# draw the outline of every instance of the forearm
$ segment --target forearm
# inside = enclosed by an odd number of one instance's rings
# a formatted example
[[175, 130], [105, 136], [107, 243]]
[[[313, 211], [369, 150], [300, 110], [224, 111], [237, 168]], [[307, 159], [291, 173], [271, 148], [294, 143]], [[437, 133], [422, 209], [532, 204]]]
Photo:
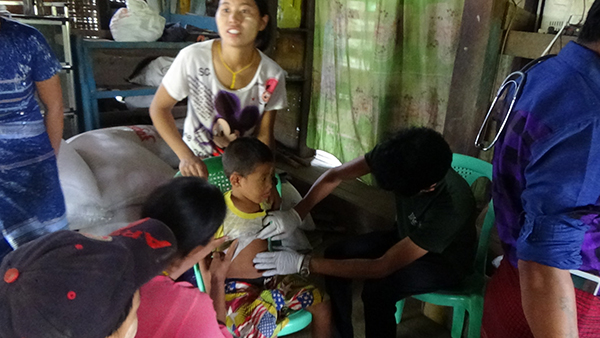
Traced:
[[530, 327], [535, 337], [552, 338], [565, 337], [574, 338], [578, 337], [577, 320], [577, 312], [574, 288], [570, 274], [568, 270], [563, 270], [530, 261], [519, 260], [519, 271], [523, 309]]
[[334, 169], [330, 169], [318, 178], [305, 196], [294, 208], [302, 220], [311, 210], [317, 204], [335, 190], [335, 188], [343, 181], [340, 179], [335, 177]]
[[356, 179], [369, 173], [370, 173], [370, 169], [363, 155], [338, 167], [329, 169], [317, 179], [305, 197], [296, 205], [295, 210], [303, 220], [313, 207], [336, 189], [336, 188], [342, 181]]
[[414, 243], [409, 237], [405, 237], [386, 251], [381, 257], [374, 259], [352, 259], [338, 260], [318, 258], [311, 259], [309, 267], [311, 272], [337, 277], [350, 278], [384, 278], [408, 265], [427, 254], [427, 250], [423, 249]]
[[54, 107], [51, 111], [49, 108], [46, 113], [44, 121], [47, 133], [49, 137], [50, 142], [53, 148], [56, 155], [58, 155], [59, 149], [63, 134], [64, 123], [63, 110], [62, 105]]
[[326, 275], [335, 277], [350, 278], [371, 278], [373, 279], [386, 277], [388, 275], [393, 272], [388, 270], [381, 259], [352, 259], [340, 260], [321, 258], [312, 258], [310, 262], [309, 267], [311, 273]]
[[260, 125], [258, 130], [258, 134], [256, 136], [259, 140], [268, 146], [271, 150], [275, 150], [274, 126], [275, 122], [276, 116], [277, 111], [265, 111], [261, 119]]
[[212, 277], [210, 285], [210, 290], [209, 294], [213, 302], [213, 304], [216, 314], [216, 318], [223, 323], [227, 322], [226, 321], [226, 316], [225, 293], [225, 285], [224, 280], [216, 277]]
[[189, 158], [194, 156], [193, 152], [192, 152], [182, 139], [181, 135], [178, 130], [173, 117], [169, 108], [161, 107], [156, 107], [150, 106], [150, 116], [157, 131], [169, 146], [173, 150], [180, 160], [182, 159]]
[[274, 134], [272, 130], [264, 133], [260, 133], [257, 137], [260, 141], [268, 146], [271, 150], [275, 150], [275, 145]]
[[63, 133], [64, 121], [63, 113], [64, 107], [62, 97], [62, 92], [59, 75], [56, 74], [49, 79], [35, 83], [38, 95], [45, 108], [45, 114], [44, 121], [47, 133], [51, 144], [56, 154], [58, 153]]

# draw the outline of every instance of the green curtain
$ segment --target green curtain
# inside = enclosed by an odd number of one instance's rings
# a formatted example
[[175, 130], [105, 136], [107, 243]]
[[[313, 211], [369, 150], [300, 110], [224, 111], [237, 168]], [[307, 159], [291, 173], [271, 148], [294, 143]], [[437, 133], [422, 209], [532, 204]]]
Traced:
[[329, 151], [344, 163], [367, 152], [388, 133], [400, 127], [416, 125], [432, 127], [441, 132], [443, 128], [464, 0], [336, 0], [324, 1], [316, 0], [313, 75], [313, 92], [307, 134], [308, 147]]

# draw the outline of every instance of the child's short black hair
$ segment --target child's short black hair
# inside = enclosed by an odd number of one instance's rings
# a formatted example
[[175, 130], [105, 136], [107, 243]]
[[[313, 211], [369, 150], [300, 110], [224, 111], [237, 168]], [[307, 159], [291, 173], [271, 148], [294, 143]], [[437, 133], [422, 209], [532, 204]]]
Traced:
[[432, 129], [421, 127], [415, 127], [397, 131], [387, 140], [378, 145], [369, 162], [372, 174], [381, 188], [398, 192], [406, 196], [412, 196], [440, 181], [446, 174], [451, 166], [452, 158], [452, 153], [449, 146], [441, 134]]
[[594, 43], [600, 41], [600, 0], [596, 0], [592, 5], [588, 12], [587, 17], [583, 26], [579, 34], [577, 42], [585, 44], [586, 43]]
[[270, 163], [274, 162], [274, 156], [270, 148], [259, 140], [255, 138], [247, 137], [242, 137], [231, 142], [227, 147], [222, 157], [223, 169], [227, 177], [230, 177], [235, 171], [242, 176], [246, 176], [252, 173], [258, 165], [265, 163]]
[[178, 245], [178, 254], [183, 258], [199, 245], [207, 245], [225, 218], [226, 207], [222, 193], [216, 186], [209, 184], [206, 180], [196, 177], [178, 177], [154, 190], [143, 205], [141, 214], [142, 218], [150, 217], [162, 221], [173, 231]]

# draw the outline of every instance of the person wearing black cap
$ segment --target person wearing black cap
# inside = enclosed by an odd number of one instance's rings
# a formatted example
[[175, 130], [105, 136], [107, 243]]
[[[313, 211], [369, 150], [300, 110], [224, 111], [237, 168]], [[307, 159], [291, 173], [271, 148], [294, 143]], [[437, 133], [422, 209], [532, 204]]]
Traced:
[[166, 268], [172, 260], [177, 250], [177, 246], [173, 232], [161, 222], [153, 219], [146, 219], [133, 223], [109, 236], [99, 237], [66, 230], [52, 233], [23, 245], [6, 256], [0, 266], [0, 338], [63, 338], [67, 337], [88, 338], [133, 338], [137, 330], [137, 317], [136, 312], [140, 302], [139, 288]]
[[394, 193], [396, 205], [396, 229], [369, 233], [335, 244], [327, 249], [324, 258], [315, 258], [288, 251], [258, 253], [254, 261], [256, 269], [265, 270], [264, 276], [296, 273], [307, 274], [311, 272], [326, 275], [326, 287], [331, 300], [335, 326], [342, 337], [353, 337], [352, 314], [352, 278], [365, 279], [362, 295], [364, 305], [366, 337], [396, 337], [395, 310], [396, 301], [415, 294], [425, 293], [456, 285], [470, 272], [475, 255], [476, 233], [474, 218], [475, 203], [470, 187], [462, 177], [451, 168], [452, 154], [449, 146], [440, 134], [429, 128], [408, 128], [398, 132], [368, 153], [338, 167], [330, 169], [315, 182], [305, 197], [290, 211], [275, 211], [262, 222], [266, 226], [258, 236], [264, 238], [280, 239], [293, 230], [315, 205], [333, 191], [342, 181], [355, 179], [371, 173], [380, 187]]

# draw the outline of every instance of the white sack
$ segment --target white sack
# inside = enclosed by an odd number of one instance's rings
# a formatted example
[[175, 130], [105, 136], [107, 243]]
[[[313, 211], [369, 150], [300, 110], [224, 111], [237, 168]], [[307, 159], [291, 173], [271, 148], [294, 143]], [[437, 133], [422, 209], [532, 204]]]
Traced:
[[164, 76], [170, 67], [175, 58], [171, 57], [162, 56], [155, 59], [150, 62], [135, 76], [130, 79], [129, 78], [129, 82], [145, 86], [158, 87], [161, 83]]
[[61, 144], [59, 153], [57, 159], [60, 183], [64, 194], [67, 214], [70, 228], [73, 230], [77, 229], [88, 224], [101, 223], [105, 222], [107, 216], [108, 210], [105, 209], [95, 176], [94, 175], [87, 164], [72, 146], [63, 140]]
[[163, 158], [168, 157], [176, 157], [165, 142], [159, 137], [152, 126], [130, 126], [109, 128], [91, 131], [72, 137], [59, 154], [59, 172], [67, 206], [67, 215], [71, 229], [88, 228], [116, 222], [130, 222], [139, 218], [139, 208], [153, 189], [171, 179], [176, 171]]
[[152, 42], [157, 40], [162, 36], [164, 29], [166, 20], [157, 12], [151, 9], [145, 1], [141, 0], [127, 0], [127, 8], [121, 8], [115, 12], [110, 22], [110, 30], [115, 41], [125, 42], [126, 41], [139, 41]]

